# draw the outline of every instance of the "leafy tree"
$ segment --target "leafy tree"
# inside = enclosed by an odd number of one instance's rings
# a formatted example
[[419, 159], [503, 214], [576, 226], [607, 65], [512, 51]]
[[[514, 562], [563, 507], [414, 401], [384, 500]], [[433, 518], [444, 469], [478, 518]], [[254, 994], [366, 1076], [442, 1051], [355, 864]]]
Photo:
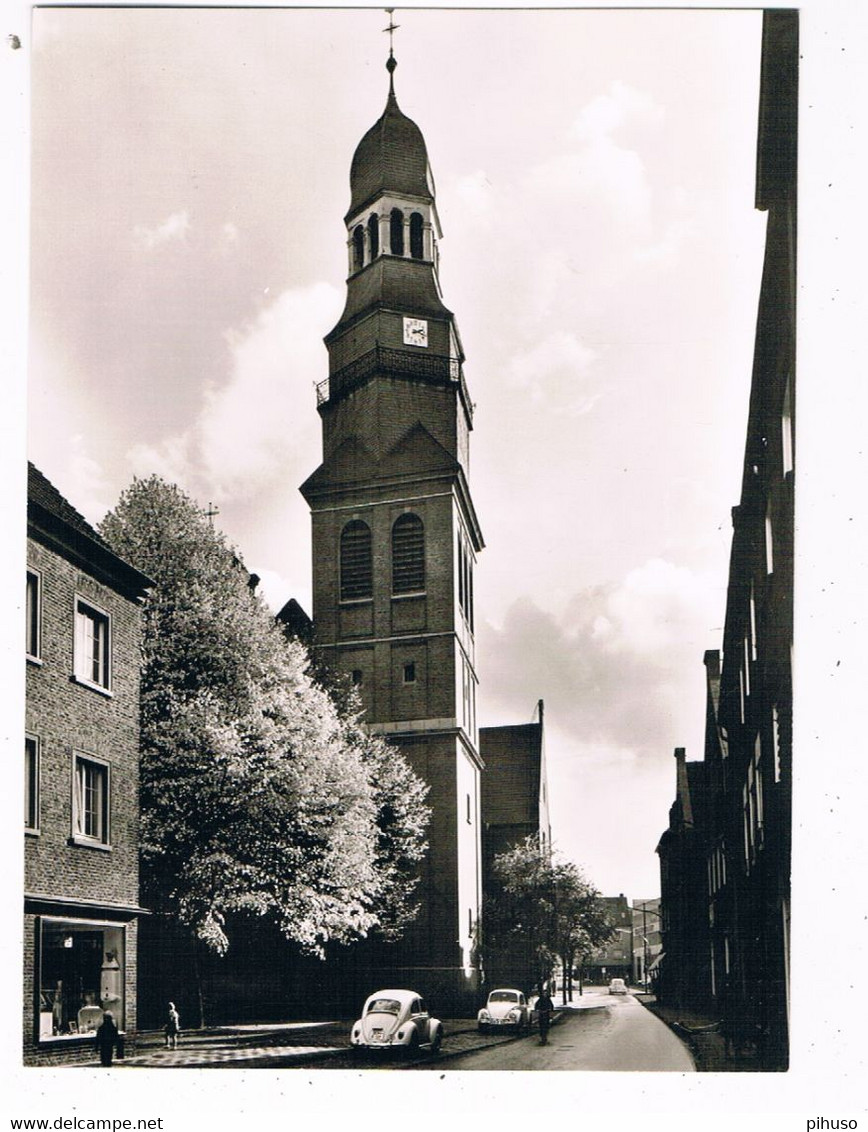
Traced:
[[538, 838], [529, 836], [510, 849], [496, 856], [492, 865], [496, 886], [486, 906], [486, 937], [488, 953], [522, 955], [534, 982], [540, 987], [549, 980], [554, 967], [560, 960], [565, 976], [564, 996], [571, 991], [571, 973], [576, 961], [611, 938], [612, 930], [597, 891], [586, 879], [576, 865], [559, 857], [540, 845]]
[[209, 949], [221, 955], [228, 949], [227, 916], [238, 912], [270, 917], [288, 939], [320, 956], [330, 941], [347, 942], [377, 928], [397, 934], [410, 917], [414, 867], [425, 851], [425, 789], [398, 752], [366, 733], [354, 711], [341, 711], [330, 693], [312, 677], [306, 648], [285, 636], [254, 589], [240, 560], [195, 504], [177, 487], [155, 476], [133, 482], [100, 526], [104, 539], [156, 582], [144, 610], [141, 740], [142, 867], [144, 893], [155, 909], [175, 915]]

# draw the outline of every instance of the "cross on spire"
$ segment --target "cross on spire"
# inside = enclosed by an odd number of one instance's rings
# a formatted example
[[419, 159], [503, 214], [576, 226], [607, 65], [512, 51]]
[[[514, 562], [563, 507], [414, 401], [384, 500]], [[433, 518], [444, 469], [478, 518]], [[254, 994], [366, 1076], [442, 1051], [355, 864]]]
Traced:
[[213, 520], [214, 516], [219, 514], [219, 508], [209, 501], [208, 507], [205, 512], [205, 514], [209, 521], [209, 523], [213, 528]]
[[391, 59], [393, 56], [393, 32], [398, 29], [400, 25], [395, 24], [393, 18], [394, 8], [386, 8], [385, 10], [389, 17], [389, 25], [383, 31], [389, 33], [390, 38], [389, 53]]
[[390, 38], [389, 55], [386, 65], [390, 78], [390, 95], [394, 97], [394, 85], [393, 81], [394, 71], [397, 65], [393, 52], [393, 33], [400, 25], [395, 24], [393, 18], [394, 8], [388, 8], [384, 10], [389, 14], [389, 25], [383, 31], [388, 33]]

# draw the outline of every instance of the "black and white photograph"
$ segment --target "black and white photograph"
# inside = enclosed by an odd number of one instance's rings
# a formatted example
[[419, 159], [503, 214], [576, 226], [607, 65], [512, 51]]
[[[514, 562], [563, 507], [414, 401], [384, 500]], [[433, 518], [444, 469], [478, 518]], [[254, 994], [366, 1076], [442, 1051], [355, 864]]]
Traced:
[[7, 763], [24, 747], [24, 833], [16, 794], [6, 819], [12, 923], [3, 962], [14, 1019], [2, 1047], [11, 1127], [205, 1129], [281, 1126], [304, 1114], [400, 1122], [445, 1114], [604, 1119], [613, 1129], [733, 1123], [818, 1132], [866, 1123], [859, 996], [868, 932], [860, 726], [867, 520], [860, 499], [864, 296], [850, 277], [866, 224], [851, 195], [864, 163], [865, 20], [856, 6], [526, 8], [40, 5], [15, 2], [1, 35], [10, 239], [2, 276], [10, 402], [3, 426], [9, 608]]

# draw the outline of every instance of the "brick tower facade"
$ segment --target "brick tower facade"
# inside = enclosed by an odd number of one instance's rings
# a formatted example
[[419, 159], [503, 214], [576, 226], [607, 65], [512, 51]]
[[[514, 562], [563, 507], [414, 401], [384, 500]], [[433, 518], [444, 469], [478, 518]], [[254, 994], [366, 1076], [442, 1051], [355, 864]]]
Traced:
[[368, 955], [370, 979], [412, 986], [440, 1003], [469, 1001], [478, 988], [477, 951], [481, 896], [480, 789], [473, 612], [473, 566], [483, 542], [467, 483], [472, 407], [462, 369], [464, 357], [455, 318], [442, 301], [437, 268], [440, 230], [430, 169], [422, 132], [398, 107], [392, 79], [396, 61], [389, 55], [390, 87], [385, 111], [358, 144], [351, 166], [351, 203], [346, 218], [349, 271], [344, 312], [326, 339], [330, 375], [317, 389], [323, 441], [323, 462], [300, 489], [312, 510], [313, 603], [316, 649], [329, 667], [350, 677], [359, 691], [368, 726], [399, 747], [430, 788], [429, 850], [418, 890], [421, 915], [401, 943]]

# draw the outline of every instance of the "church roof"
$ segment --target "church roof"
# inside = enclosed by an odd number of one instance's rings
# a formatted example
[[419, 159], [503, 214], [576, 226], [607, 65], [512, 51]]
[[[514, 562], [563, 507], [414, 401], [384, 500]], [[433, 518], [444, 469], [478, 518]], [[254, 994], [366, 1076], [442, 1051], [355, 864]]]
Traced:
[[429, 182], [428, 156], [423, 136], [419, 127], [400, 110], [392, 88], [382, 115], [361, 139], [354, 154], [350, 171], [351, 203], [347, 219], [380, 193], [386, 191], [401, 195], [420, 196], [430, 200], [433, 196], [432, 186]]

